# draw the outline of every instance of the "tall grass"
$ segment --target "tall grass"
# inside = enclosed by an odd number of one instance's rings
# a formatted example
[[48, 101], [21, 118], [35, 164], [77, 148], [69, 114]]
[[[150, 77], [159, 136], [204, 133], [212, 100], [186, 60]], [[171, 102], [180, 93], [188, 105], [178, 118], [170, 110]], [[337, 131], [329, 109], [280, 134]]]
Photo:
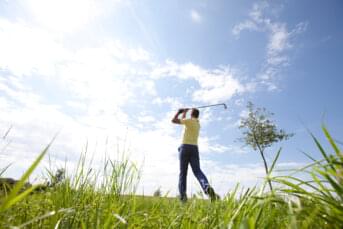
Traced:
[[[148, 228], [291, 228], [343, 228], [342, 181], [343, 157], [335, 142], [324, 126], [323, 131], [332, 147], [333, 153], [328, 153], [314, 136], [312, 137], [324, 159], [315, 160], [306, 167], [291, 172], [286, 176], [272, 176], [270, 171], [263, 186], [244, 189], [238, 185], [233, 189], [220, 201], [212, 202], [200, 198], [190, 199], [185, 205], [174, 198], [141, 196], [135, 195], [140, 176], [140, 170], [124, 156], [118, 161], [105, 160], [102, 172], [96, 171], [87, 168], [85, 154], [81, 156], [75, 173], [67, 177], [64, 181], [53, 187], [40, 191], [34, 189], [22, 190], [23, 185], [28, 177], [36, 167], [48, 150], [49, 146], [43, 151], [14, 188], [0, 198], [0, 228]], [[269, 180], [275, 183], [277, 188], [272, 192], [265, 192], [265, 186]], [[309, 175], [310, 179], [304, 180], [298, 178], [297, 173], [304, 173]], [[270, 168], [274, 168], [281, 151], [279, 150]]]
[[343, 155], [328, 131], [324, 125], [322, 128], [325, 135], [332, 148], [334, 153], [330, 154], [326, 151], [324, 149], [321, 144], [315, 136], [311, 134], [312, 137], [316, 145], [323, 157], [323, 160], [315, 160], [309, 156], [313, 163], [295, 172], [304, 172], [312, 178], [308, 180], [302, 180], [294, 176], [284, 176], [274, 177], [273, 180], [283, 185], [279, 192], [294, 197], [295, 201], [289, 203], [289, 211], [296, 213], [294, 219], [302, 222], [301, 227], [307, 227], [312, 223], [324, 222], [324, 225], [336, 225], [342, 227], [343, 225], [343, 165]]

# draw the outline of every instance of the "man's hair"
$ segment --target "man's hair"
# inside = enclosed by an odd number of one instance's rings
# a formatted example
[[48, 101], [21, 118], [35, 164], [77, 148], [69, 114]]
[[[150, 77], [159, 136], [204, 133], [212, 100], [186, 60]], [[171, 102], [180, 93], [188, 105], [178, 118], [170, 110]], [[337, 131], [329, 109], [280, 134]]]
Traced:
[[200, 113], [198, 109], [194, 108], [193, 108], [191, 113], [191, 117], [198, 118], [199, 117], [199, 113]]

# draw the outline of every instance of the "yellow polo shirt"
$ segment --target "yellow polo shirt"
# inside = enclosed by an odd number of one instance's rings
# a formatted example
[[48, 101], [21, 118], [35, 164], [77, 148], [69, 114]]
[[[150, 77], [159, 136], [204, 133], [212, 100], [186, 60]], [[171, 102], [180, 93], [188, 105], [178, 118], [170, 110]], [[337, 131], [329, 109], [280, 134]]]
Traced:
[[198, 138], [199, 134], [200, 126], [199, 120], [195, 118], [190, 118], [192, 119], [182, 119], [181, 118], [180, 123], [184, 125], [183, 137], [182, 144], [198, 145]]

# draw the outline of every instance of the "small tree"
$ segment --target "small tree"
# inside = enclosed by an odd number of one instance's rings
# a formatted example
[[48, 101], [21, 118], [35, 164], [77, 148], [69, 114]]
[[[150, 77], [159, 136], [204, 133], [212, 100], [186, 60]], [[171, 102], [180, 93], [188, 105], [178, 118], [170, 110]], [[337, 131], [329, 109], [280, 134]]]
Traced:
[[155, 191], [153, 194], [154, 197], [161, 197], [162, 196], [162, 192], [160, 187], [156, 190]]
[[64, 168], [61, 168], [57, 169], [57, 170], [55, 174], [50, 173], [50, 181], [48, 182], [48, 186], [51, 187], [55, 187], [57, 185], [62, 183], [65, 179], [65, 170]]
[[[265, 157], [264, 153], [266, 148], [277, 142], [288, 139], [295, 134], [288, 134], [282, 129], [279, 130], [271, 118], [274, 114], [268, 111], [264, 108], [255, 108], [253, 102], [248, 102], [247, 106], [248, 110], [248, 117], [241, 117], [239, 129], [243, 129], [243, 138], [240, 139], [247, 145], [251, 146], [255, 150], [259, 151], [264, 163], [265, 171], [267, 175], [270, 173]], [[271, 182], [268, 177], [267, 177], [268, 183], [271, 190], [273, 190]]]

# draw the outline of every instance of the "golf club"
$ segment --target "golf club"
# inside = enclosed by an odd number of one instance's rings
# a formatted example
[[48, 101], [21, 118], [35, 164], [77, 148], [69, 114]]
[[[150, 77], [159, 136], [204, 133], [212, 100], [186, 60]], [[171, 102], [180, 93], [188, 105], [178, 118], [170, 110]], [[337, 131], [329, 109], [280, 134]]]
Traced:
[[227, 105], [224, 103], [219, 103], [219, 104], [205, 105], [206, 106], [193, 107], [199, 109], [204, 108], [216, 106], [224, 106], [224, 109], [227, 109]]
[[227, 105], [224, 103], [220, 103], [218, 104], [204, 105], [205, 106], [193, 107], [187, 109], [197, 108], [195, 109], [200, 109], [209, 107], [218, 106], [223, 106], [225, 110], [226, 108], [227, 110]]

